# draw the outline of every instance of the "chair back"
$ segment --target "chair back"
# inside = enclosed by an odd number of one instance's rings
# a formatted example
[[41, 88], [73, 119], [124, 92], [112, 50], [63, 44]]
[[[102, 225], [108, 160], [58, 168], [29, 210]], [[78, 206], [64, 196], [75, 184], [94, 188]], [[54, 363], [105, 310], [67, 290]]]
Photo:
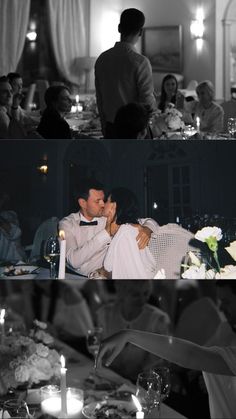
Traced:
[[41, 259], [43, 242], [49, 238], [51, 236], [56, 236], [58, 233], [58, 225], [59, 219], [56, 217], [51, 217], [43, 222], [38, 228], [36, 231], [33, 241], [32, 249], [30, 255], [29, 260], [32, 262]]
[[31, 111], [31, 106], [33, 102], [34, 96], [36, 89], [36, 83], [31, 83], [27, 91], [26, 97], [25, 97], [23, 109], [25, 109], [27, 111]]
[[45, 93], [49, 86], [49, 84], [48, 80], [42, 79], [40, 79], [36, 81], [36, 85], [38, 93], [39, 99], [39, 107], [41, 111], [41, 112], [46, 108], [46, 104], [44, 99]]
[[222, 320], [221, 319], [220, 313], [217, 307], [211, 298], [207, 297], [203, 297], [190, 304], [185, 308], [180, 316], [175, 329], [175, 336], [184, 339], [189, 340], [199, 345], [203, 345], [212, 337]]
[[160, 227], [157, 234], [153, 235], [149, 243], [149, 248], [155, 259], [157, 268], [157, 271], [161, 269], [165, 269], [166, 277], [168, 279], [180, 279], [181, 264], [183, 263], [185, 257], [187, 252], [191, 250], [200, 250], [198, 246], [197, 241], [195, 241], [193, 233], [186, 230], [177, 224], [173, 224], [169, 223], [169, 224]]
[[224, 132], [228, 132], [227, 123], [229, 118], [233, 117], [234, 119], [236, 116], [236, 100], [228, 100], [230, 101], [223, 102], [221, 105], [224, 111], [224, 127], [223, 125]]

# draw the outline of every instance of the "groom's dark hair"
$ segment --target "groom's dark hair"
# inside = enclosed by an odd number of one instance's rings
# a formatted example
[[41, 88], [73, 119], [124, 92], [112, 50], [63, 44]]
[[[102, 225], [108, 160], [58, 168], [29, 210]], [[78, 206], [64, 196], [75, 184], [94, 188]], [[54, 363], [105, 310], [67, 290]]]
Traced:
[[90, 177], [92, 178], [87, 178], [81, 179], [80, 183], [79, 184], [75, 193], [75, 196], [76, 200], [81, 199], [81, 198], [87, 200], [89, 196], [89, 191], [92, 189], [99, 191], [104, 190], [104, 188], [103, 184], [98, 181], [94, 178]]

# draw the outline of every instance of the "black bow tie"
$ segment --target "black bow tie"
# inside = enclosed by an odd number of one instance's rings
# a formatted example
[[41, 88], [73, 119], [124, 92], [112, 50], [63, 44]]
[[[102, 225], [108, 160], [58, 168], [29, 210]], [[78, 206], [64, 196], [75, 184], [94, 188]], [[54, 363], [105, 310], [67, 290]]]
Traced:
[[98, 225], [98, 221], [94, 221], [88, 222], [84, 221], [80, 221], [80, 224], [78, 225], [83, 226], [93, 226], [91, 225], [95, 226], [93, 225]]

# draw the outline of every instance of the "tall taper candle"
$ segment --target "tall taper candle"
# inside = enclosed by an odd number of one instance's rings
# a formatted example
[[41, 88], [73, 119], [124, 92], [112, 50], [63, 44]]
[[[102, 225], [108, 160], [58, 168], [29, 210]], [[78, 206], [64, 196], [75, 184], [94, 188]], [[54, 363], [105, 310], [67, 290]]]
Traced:
[[6, 311], [5, 309], [1, 309], [0, 312], [0, 326], [1, 338], [1, 342], [2, 346], [4, 344], [5, 336], [5, 315]]
[[66, 245], [65, 234], [63, 230], [60, 230], [59, 233], [60, 241], [59, 239], [60, 245], [60, 255], [59, 264], [58, 279], [65, 279], [65, 272], [66, 254]]
[[66, 373], [67, 369], [65, 367], [65, 359], [63, 355], [62, 354], [60, 358], [61, 366], [61, 380], [60, 384], [61, 394], [61, 417], [66, 418], [67, 416], [67, 396], [66, 377]]

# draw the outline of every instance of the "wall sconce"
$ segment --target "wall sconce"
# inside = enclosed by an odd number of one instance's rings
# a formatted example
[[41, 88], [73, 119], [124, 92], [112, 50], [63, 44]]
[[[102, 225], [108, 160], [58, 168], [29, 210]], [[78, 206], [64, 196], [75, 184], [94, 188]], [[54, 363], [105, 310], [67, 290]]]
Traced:
[[26, 38], [31, 42], [35, 42], [37, 38], [36, 26], [36, 22], [35, 21], [31, 21], [29, 27], [29, 29], [26, 35]]
[[37, 170], [42, 174], [47, 175], [48, 173], [48, 168], [47, 164], [43, 164], [43, 165], [37, 167]]
[[204, 22], [203, 10], [201, 9], [199, 9], [197, 10], [196, 19], [191, 21], [190, 30], [192, 38], [197, 40], [200, 39], [202, 40], [203, 38], [204, 33], [205, 29]]

